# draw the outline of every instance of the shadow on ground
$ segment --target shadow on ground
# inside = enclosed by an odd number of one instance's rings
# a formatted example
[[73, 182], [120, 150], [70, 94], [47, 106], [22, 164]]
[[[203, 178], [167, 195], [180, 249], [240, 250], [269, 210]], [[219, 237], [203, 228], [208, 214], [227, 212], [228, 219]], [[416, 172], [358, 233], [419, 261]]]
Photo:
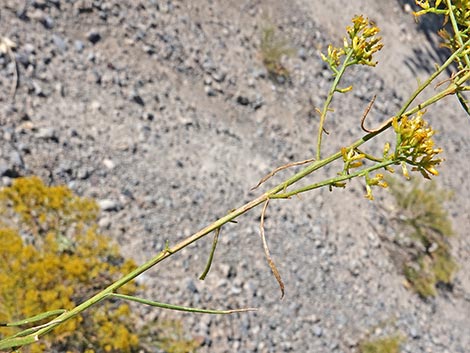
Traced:
[[[443, 63], [447, 58], [450, 50], [441, 46], [442, 40], [436, 33], [442, 28], [443, 22], [443, 17], [431, 14], [427, 16], [422, 16], [417, 19], [417, 27], [419, 31], [423, 32], [427, 40], [426, 45], [422, 45], [416, 46], [413, 50], [413, 55], [407, 58], [405, 65], [415, 74], [423, 70], [429, 73], [432, 73], [436, 63]], [[414, 0], [396, 0], [400, 4], [403, 11], [405, 11], [405, 6], [406, 4], [410, 5], [413, 11], [419, 11], [420, 7], [416, 5]], [[449, 75], [452, 70], [448, 70]]]

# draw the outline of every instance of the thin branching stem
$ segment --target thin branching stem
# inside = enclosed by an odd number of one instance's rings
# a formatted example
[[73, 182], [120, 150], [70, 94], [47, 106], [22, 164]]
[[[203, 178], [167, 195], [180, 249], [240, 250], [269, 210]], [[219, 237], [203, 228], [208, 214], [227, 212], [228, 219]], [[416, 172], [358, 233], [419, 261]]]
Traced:
[[320, 115], [320, 120], [318, 130], [317, 144], [316, 159], [319, 160], [321, 159], [321, 149], [322, 137], [324, 130], [324, 126], [327, 114], [330, 108], [329, 107], [332, 101], [334, 95], [337, 91], [337, 88], [342, 77], [347, 67], [353, 64], [354, 62], [350, 60], [353, 53], [352, 48], [348, 53], [344, 60], [340, 69], [336, 74], [332, 85], [328, 93], [327, 97]]
[[320, 182], [316, 183], [284, 193], [279, 193], [270, 197], [273, 199], [287, 199], [293, 196], [325, 186], [334, 185], [341, 182], [352, 179], [357, 177], [364, 176], [373, 171], [384, 168], [390, 165], [398, 163], [397, 161], [391, 160], [387, 160], [380, 163], [378, 163], [370, 167], [362, 169], [353, 173], [347, 174], [342, 175], [324, 180]]

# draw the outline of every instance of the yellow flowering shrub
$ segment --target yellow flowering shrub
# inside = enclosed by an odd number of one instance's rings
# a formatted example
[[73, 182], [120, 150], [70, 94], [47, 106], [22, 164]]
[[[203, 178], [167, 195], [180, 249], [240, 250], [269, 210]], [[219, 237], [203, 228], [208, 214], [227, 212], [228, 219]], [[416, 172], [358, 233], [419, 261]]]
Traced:
[[[0, 295], [0, 322], [12, 322], [47, 311], [58, 309], [71, 309], [121, 276], [135, 267], [133, 262], [125, 259], [120, 255], [117, 247], [111, 244], [105, 236], [97, 234], [95, 225], [98, 208], [93, 200], [76, 196], [65, 186], [47, 187], [38, 177], [16, 179], [11, 186], [0, 189]], [[40, 343], [23, 348], [24, 352], [36, 353], [53, 351], [72, 352], [133, 352], [138, 350], [139, 342], [131, 313], [127, 304], [106, 302], [66, 322], [57, 328], [54, 335], [46, 336]], [[14, 333], [15, 327], [0, 327], [0, 338]], [[135, 293], [135, 284], [130, 284], [123, 288], [122, 292], [129, 294]]]

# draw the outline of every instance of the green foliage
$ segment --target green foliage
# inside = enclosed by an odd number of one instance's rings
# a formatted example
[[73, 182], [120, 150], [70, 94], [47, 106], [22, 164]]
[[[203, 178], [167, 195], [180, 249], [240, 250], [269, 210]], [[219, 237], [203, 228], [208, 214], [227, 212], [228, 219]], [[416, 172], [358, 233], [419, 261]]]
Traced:
[[403, 272], [411, 288], [424, 298], [436, 295], [436, 285], [440, 283], [450, 285], [454, 274], [458, 266], [451, 254], [451, 249], [447, 238], [453, 235], [452, 225], [447, 213], [441, 204], [451, 198], [451, 193], [437, 188], [434, 182], [429, 182], [422, 186], [415, 180], [408, 186], [403, 183], [391, 180], [390, 185], [392, 194], [395, 198], [399, 213], [397, 220], [400, 228], [412, 242], [412, 246], [407, 249], [408, 258], [403, 265]]
[[399, 335], [392, 336], [370, 340], [364, 341], [360, 343], [359, 348], [359, 353], [399, 353], [401, 343], [405, 340]]
[[[0, 189], [0, 259], [0, 322], [11, 322], [47, 311], [57, 309], [71, 309], [92, 295], [135, 267], [133, 262], [124, 259], [106, 237], [96, 233], [95, 224], [98, 207], [93, 200], [77, 197], [65, 186], [47, 187], [37, 177], [16, 179], [12, 186]], [[139, 346], [139, 340], [136, 334], [132, 316], [127, 304], [107, 303], [68, 321], [56, 329], [54, 337], [47, 337], [38, 344], [23, 349], [27, 352], [65, 351], [70, 352], [134, 352]], [[20, 330], [19, 328], [1, 327], [0, 338]], [[135, 286], [131, 283], [122, 290], [130, 295], [136, 291]]]
[[276, 82], [281, 83], [289, 80], [290, 75], [289, 72], [282, 63], [281, 60], [283, 56], [288, 56], [292, 55], [292, 49], [287, 46], [286, 42], [278, 37], [276, 33], [275, 28], [271, 26], [268, 26], [262, 29], [260, 50], [263, 64], [268, 72], [270, 79]]

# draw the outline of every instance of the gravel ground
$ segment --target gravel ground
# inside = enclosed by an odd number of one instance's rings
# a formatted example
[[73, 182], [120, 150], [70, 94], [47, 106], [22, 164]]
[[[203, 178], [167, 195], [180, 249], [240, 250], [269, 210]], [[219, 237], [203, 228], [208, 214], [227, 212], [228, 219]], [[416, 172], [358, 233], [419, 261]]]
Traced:
[[[338, 43], [352, 15], [364, 12], [382, 28], [385, 46], [376, 69], [357, 68], [347, 80], [355, 86], [354, 92], [334, 101], [335, 112], [326, 123], [331, 134], [325, 137], [325, 155], [361, 136], [359, 120], [373, 93], [378, 97], [368, 122], [373, 127], [394, 113], [430, 67], [444, 55], [430, 32], [435, 22], [414, 23], [408, 2], [280, 0], [260, 1], [195, 1], [1, 0], [0, 34], [16, 43], [14, 54], [20, 75], [16, 96], [11, 98], [16, 67], [8, 55], [0, 55], [0, 171], [3, 185], [19, 176], [37, 174], [48, 183], [65, 183], [80, 195], [96, 197], [102, 209], [99, 227], [123, 246], [124, 253], [142, 263], [164, 248], [165, 242], [175, 243], [258, 194], [249, 190], [264, 175], [277, 166], [313, 156], [318, 121], [310, 109], [323, 103], [331, 79], [318, 54], [331, 42]], [[374, 203], [364, 199], [362, 182], [354, 181], [344, 190], [319, 190], [293, 200], [272, 202], [267, 212], [266, 232], [272, 253], [286, 285], [286, 297], [280, 301], [278, 287], [266, 263], [259, 237], [259, 209], [223, 228], [211, 275], [203, 282], [198, 280], [210, 248], [211, 238], [198, 242], [139, 279], [146, 287], [145, 297], [182, 304], [209, 307], [259, 307], [259, 312], [222, 317], [198, 316], [140, 308], [147, 323], [161, 318], [182, 318], [188, 331], [204, 340], [200, 352], [355, 352], [361, 338], [399, 331], [407, 337], [402, 352], [467, 352], [470, 345], [470, 241], [465, 230], [469, 225], [469, 121], [453, 96], [431, 107], [427, 117], [438, 131], [435, 142], [444, 148], [446, 160], [436, 181], [442, 187], [456, 191], [454, 201], [447, 206], [458, 236], [452, 242], [460, 267], [453, 290], [425, 302], [403, 287], [403, 279], [381, 238], [396, 233], [378, 205], [390, 206], [392, 200], [385, 190], [376, 190]], [[291, 73], [291, 83], [273, 84], [261, 62], [259, 51], [261, 29], [273, 24], [295, 51], [284, 63]], [[380, 148], [389, 136], [369, 144], [372, 150]], [[335, 168], [326, 168], [317, 178], [336, 174]]]

